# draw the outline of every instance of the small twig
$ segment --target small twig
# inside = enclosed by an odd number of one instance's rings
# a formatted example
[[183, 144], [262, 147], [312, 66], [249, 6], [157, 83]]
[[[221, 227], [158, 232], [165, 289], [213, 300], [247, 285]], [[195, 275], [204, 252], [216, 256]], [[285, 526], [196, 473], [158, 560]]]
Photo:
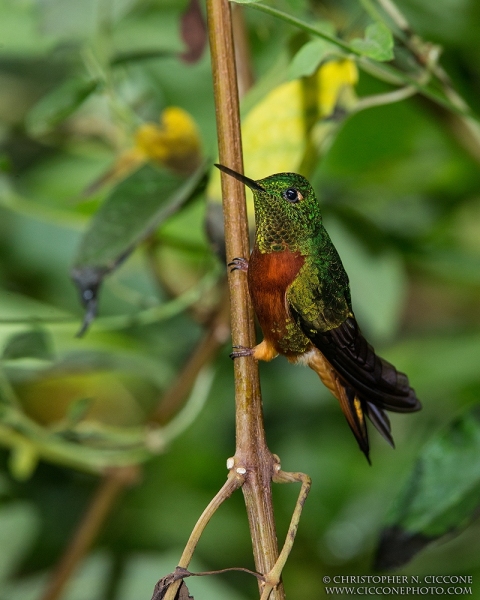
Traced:
[[[156, 583], [151, 600], [164, 600], [172, 594], [178, 592], [178, 598], [182, 594], [180, 589], [184, 584], [184, 579], [191, 577], [199, 577], [220, 574], [233, 571], [242, 572], [252, 575], [262, 582], [265, 580], [262, 575], [246, 568], [238, 567], [233, 567], [217, 570], [202, 572], [192, 572], [185, 568], [177, 566], [175, 571], [163, 577]], [[171, 587], [173, 587], [173, 591], [169, 593]]]
[[246, 573], [255, 577], [260, 581], [264, 581], [264, 576], [256, 572], [246, 568], [242, 567], [231, 567], [217, 570], [201, 572], [193, 573], [195, 572], [189, 572], [189, 576], [207, 576], [227, 573], [233, 571], [238, 572], [242, 572]]
[[381, 94], [377, 94], [360, 98], [353, 108], [350, 111], [352, 114], [370, 108], [398, 102], [414, 95], [418, 92], [414, 86], [406, 86], [393, 91]]
[[[199, 540], [206, 526], [221, 504], [232, 495], [233, 492], [243, 485], [245, 477], [234, 469], [230, 469], [228, 477], [225, 483], [203, 512], [196, 524], [185, 547], [177, 567], [187, 569]], [[165, 600], [174, 600], [177, 591], [182, 581], [178, 580], [173, 583], [169, 588], [165, 596]]]
[[[421, 51], [425, 46], [432, 47], [426, 44], [415, 34], [407, 20], [392, 0], [377, 0], [388, 15], [406, 37], [405, 44], [421, 64], [425, 64], [428, 69], [435, 75], [441, 84], [445, 96], [458, 111], [451, 111], [450, 115], [449, 124], [453, 133], [464, 147], [476, 160], [480, 163], [480, 126], [478, 119], [467, 114], [470, 110], [469, 106], [459, 93], [453, 87], [449, 76], [441, 65], [435, 60], [429, 60]], [[444, 110], [449, 107], [439, 106]]]
[[400, 29], [408, 35], [412, 33], [408, 22], [404, 16], [399, 10], [394, 3], [389, 0], [378, 0], [379, 3], [385, 11]]
[[120, 329], [126, 327], [136, 325], [144, 325], [168, 319], [184, 311], [198, 301], [202, 296], [208, 290], [218, 281], [219, 275], [218, 271], [214, 269], [210, 271], [199, 281], [180, 295], [173, 299], [153, 307], [148, 308], [131, 315], [118, 315], [102, 317], [95, 320], [95, 329], [99, 331]]
[[268, 600], [273, 589], [277, 586], [280, 581], [283, 569], [293, 547], [303, 507], [311, 488], [311, 479], [308, 475], [298, 472], [282, 472], [279, 461], [276, 465], [276, 473], [273, 479], [274, 483], [301, 483], [301, 489], [295, 507], [287, 533], [284, 545], [274, 566], [264, 577], [265, 582], [262, 594], [260, 600]]
[[231, 469], [225, 483], [203, 512], [196, 524], [185, 547], [178, 564], [179, 567], [187, 568], [190, 562], [197, 544], [206, 526], [221, 504], [231, 496], [233, 492], [243, 485], [245, 480], [244, 476], [235, 469]]
[[105, 475], [95, 494], [85, 515], [78, 525], [76, 531], [62, 557], [53, 572], [46, 589], [41, 597], [41, 600], [56, 600], [60, 598], [68, 582], [78, 565], [85, 556], [93, 543], [106, 519], [114, 503], [122, 491], [139, 480], [139, 467], [131, 466], [114, 469]]

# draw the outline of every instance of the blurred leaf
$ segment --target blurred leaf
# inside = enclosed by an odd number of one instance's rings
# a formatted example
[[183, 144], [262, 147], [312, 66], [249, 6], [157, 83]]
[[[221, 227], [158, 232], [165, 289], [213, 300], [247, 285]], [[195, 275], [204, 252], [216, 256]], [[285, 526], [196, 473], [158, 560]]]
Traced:
[[181, 30], [182, 38], [187, 46], [187, 50], [181, 54], [181, 59], [187, 63], [195, 63], [201, 58], [207, 42], [207, 30], [205, 21], [200, 6], [199, 0], [191, 0], [181, 19]]
[[26, 125], [29, 132], [34, 136], [39, 136], [53, 128], [70, 116], [100, 85], [100, 81], [83, 77], [69, 78], [61, 85], [45, 96], [31, 109], [26, 118]]
[[355, 38], [350, 42], [353, 49], [368, 57], [378, 61], [388, 61], [394, 58], [393, 50], [394, 42], [392, 34], [388, 27], [382, 23], [376, 23], [369, 25], [366, 29], [364, 39]]
[[20, 440], [12, 447], [9, 459], [9, 468], [13, 477], [19, 481], [25, 481], [31, 477], [37, 466], [40, 458], [38, 450], [27, 438]]
[[401, 257], [388, 249], [376, 252], [370, 250], [339, 221], [328, 217], [325, 221], [326, 228], [340, 254], [341, 258], [350, 280], [353, 307], [361, 327], [372, 334], [377, 339], [387, 339], [395, 333], [399, 323], [406, 295], [406, 276]]
[[51, 341], [46, 331], [38, 329], [31, 330], [19, 333], [8, 339], [3, 351], [2, 358], [7, 360], [28, 357], [46, 360], [51, 360], [53, 356], [51, 345]]
[[176, 52], [163, 49], [156, 49], [148, 50], [144, 50], [120, 52], [113, 57], [110, 63], [113, 66], [122, 65], [126, 63], [137, 62], [154, 59], [170, 57], [176, 56]]
[[470, 385], [479, 379], [480, 334], [476, 332], [470, 333], [462, 333], [458, 330], [455, 334], [420, 336], [416, 338], [405, 340], [390, 350], [389, 358], [395, 364], [401, 364], [403, 370], [408, 373], [415, 388], [422, 396], [427, 394], [431, 397], [438, 396], [446, 397], [451, 396], [452, 405], [456, 403], [459, 388], [466, 385]]
[[72, 276], [80, 291], [82, 302], [86, 308], [86, 315], [79, 335], [83, 334], [96, 314], [98, 291], [104, 277], [118, 266], [158, 225], [177, 212], [193, 198], [201, 185], [206, 173], [206, 162], [191, 177], [186, 180], [165, 171], [155, 169], [147, 165], [122, 182], [116, 187], [96, 214], [82, 239], [72, 271]]
[[476, 405], [463, 415], [452, 422], [446, 430], [433, 437], [423, 450], [406, 485], [397, 500], [388, 518], [388, 525], [383, 531], [377, 553], [376, 566], [381, 569], [391, 569], [405, 564], [418, 552], [433, 541], [451, 532], [457, 532], [466, 526], [477, 516], [480, 504], [480, 405]]
[[94, 399], [90, 397], [83, 397], [85, 398], [80, 398], [71, 403], [68, 408], [66, 418], [69, 424], [75, 425], [85, 418], [85, 417], [90, 410], [94, 401]]
[[81, 3], [75, 4], [61, 0], [42, 0], [38, 2], [38, 10], [41, 27], [42, 32], [53, 35], [58, 38], [63, 38], [82, 37], [94, 32], [97, 25], [97, 21], [101, 13], [98, 0], [84, 0]]
[[414, 257], [412, 261], [421, 268], [433, 273], [439, 278], [462, 284], [468, 284], [477, 285], [480, 280], [480, 266], [479, 253], [468, 252], [455, 248], [451, 248], [447, 250], [435, 248], [434, 250], [424, 256]]
[[327, 56], [337, 49], [331, 44], [321, 39], [315, 39], [304, 45], [295, 55], [288, 69], [288, 76], [289, 80], [297, 79], [301, 77], [313, 75], [312, 74], [316, 71], [320, 64], [325, 58]]
[[[81, 564], [79, 569], [69, 581], [68, 586], [63, 595], [64, 600], [104, 600], [106, 592], [107, 583], [112, 564], [111, 558], [105, 553], [98, 552], [86, 558]], [[5, 583], [2, 590], [6, 595], [2, 597], [11, 600], [37, 600], [46, 590], [49, 580], [46, 573], [24, 577], [17, 581]]]
[[0, 546], [3, 550], [0, 554], [0, 583], [3, 593], [4, 589], [5, 579], [11, 575], [32, 544], [38, 532], [39, 526], [39, 517], [33, 507], [25, 502], [17, 502], [13, 503], [3, 504], [0, 508]]
[[8, 52], [11, 56], [28, 55], [28, 54], [35, 56], [36, 61], [40, 55], [50, 55], [52, 47], [56, 44], [52, 37], [43, 35], [38, 26], [38, 13], [34, 10], [28, 10], [29, 7], [20, 3], [7, 1], [2, 1], [0, 5], [1, 9], [0, 28], [0, 38], [2, 41], [2, 54], [6, 56], [8, 48]]

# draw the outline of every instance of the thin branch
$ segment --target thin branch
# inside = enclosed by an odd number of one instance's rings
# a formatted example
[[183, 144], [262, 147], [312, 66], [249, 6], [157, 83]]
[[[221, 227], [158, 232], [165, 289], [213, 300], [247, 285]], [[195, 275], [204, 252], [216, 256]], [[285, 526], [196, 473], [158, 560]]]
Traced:
[[[196, 547], [205, 528], [222, 503], [232, 495], [234, 491], [241, 487], [245, 480], [244, 475], [231, 468], [226, 482], [219, 491], [206, 508], [196, 523], [177, 566], [186, 570], [191, 560]], [[181, 579], [171, 584], [166, 592], [164, 600], [174, 600], [181, 583]]]
[[264, 576], [265, 583], [260, 600], [268, 600], [272, 591], [279, 583], [283, 569], [293, 547], [300, 520], [303, 507], [311, 488], [311, 479], [308, 475], [298, 472], [282, 472], [279, 461], [276, 465], [277, 471], [273, 479], [274, 483], [301, 483], [301, 489], [295, 507], [287, 533], [284, 545], [274, 566], [269, 573]]
[[407, 86], [393, 91], [381, 94], [377, 94], [360, 98], [350, 112], [353, 113], [359, 112], [368, 108], [394, 103], [408, 98], [416, 94], [417, 90], [412, 86]]
[[[445, 96], [459, 112], [452, 111], [448, 116], [447, 123], [454, 135], [468, 152], [474, 157], [476, 161], [480, 163], [480, 124], [477, 118], [468, 115], [469, 106], [453, 86], [449, 76], [440, 64], [435, 60], [429, 60], [429, 55], [425, 56], [425, 48], [430, 49], [430, 53], [435, 46], [427, 44], [416, 35], [405, 17], [397, 7], [392, 0], [377, 0], [385, 11], [405, 37], [404, 42], [420, 63], [426, 65], [441, 83]], [[437, 47], [437, 54], [441, 51]]]

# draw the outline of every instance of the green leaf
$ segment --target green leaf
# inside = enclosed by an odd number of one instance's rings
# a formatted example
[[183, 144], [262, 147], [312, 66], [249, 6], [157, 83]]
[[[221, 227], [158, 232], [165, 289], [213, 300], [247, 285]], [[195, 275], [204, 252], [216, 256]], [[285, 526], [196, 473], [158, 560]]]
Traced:
[[[105, 552], [97, 552], [84, 559], [73, 577], [69, 580], [69, 584], [62, 597], [66, 600], [101, 600], [105, 597], [109, 573], [112, 568], [112, 558]], [[3, 597], [12, 600], [35, 600], [45, 593], [49, 585], [51, 573], [42, 572], [28, 575], [6, 582], [2, 588]]]
[[0, 554], [0, 581], [2, 588], [2, 593], [4, 592], [5, 580], [17, 569], [20, 562], [29, 551], [38, 533], [40, 526], [40, 519], [38, 514], [31, 504], [21, 501], [13, 503], [3, 504], [0, 510], [0, 547], [4, 549]]
[[392, 34], [388, 27], [382, 23], [375, 23], [367, 26], [364, 39], [355, 38], [350, 44], [353, 49], [370, 58], [379, 61], [388, 61], [394, 58], [393, 50], [394, 42]]
[[94, 398], [88, 397], [84, 397], [76, 400], [69, 406], [67, 413], [67, 422], [71, 425], [76, 425], [85, 418], [88, 412], [91, 408], [94, 402]]
[[29, 112], [26, 119], [27, 130], [34, 136], [39, 136], [49, 131], [67, 118], [99, 87], [100, 83], [98, 80], [76, 77], [68, 80], [40, 99]]
[[124, 52], [120, 52], [115, 55], [110, 62], [111, 66], [123, 65], [127, 63], [139, 62], [149, 60], [155, 60], [159, 58], [172, 58], [176, 56], [177, 52], [163, 49], [154, 49], [150, 50], [146, 49], [137, 51], [133, 50]]
[[16, 359], [28, 357], [46, 360], [51, 360], [53, 356], [51, 346], [51, 341], [47, 333], [43, 330], [36, 329], [19, 333], [9, 338], [4, 348], [2, 355], [3, 359]]
[[165, 170], [160, 170], [148, 165], [145, 166], [123, 181], [116, 187], [93, 218], [81, 241], [72, 272], [72, 276], [80, 291], [82, 304], [87, 308], [83, 325], [79, 335], [83, 334], [96, 314], [98, 290], [105, 276], [111, 272], [159, 225], [182, 208], [196, 195], [206, 174], [206, 162], [193, 175], [186, 180]]
[[83, 38], [94, 33], [101, 19], [101, 12], [98, 0], [84, 0], [80, 3], [76, 3], [72, 4], [64, 2], [64, 0], [42, 0], [37, 7], [39, 21], [42, 33], [60, 38], [71, 40], [77, 38]]
[[233, 2], [243, 4], [253, 4], [258, 2], [261, 0], [232, 0]]
[[377, 554], [377, 567], [383, 569], [394, 568], [406, 563], [418, 552], [433, 541], [449, 533], [457, 532], [467, 526], [477, 516], [480, 505], [480, 462], [478, 458], [480, 454], [480, 405], [475, 405], [472, 409], [453, 421], [445, 430], [438, 434], [427, 444], [418, 460], [408, 481], [391, 510], [388, 520], [388, 525], [383, 531]]
[[378, 341], [382, 341], [392, 337], [398, 327], [402, 314], [406, 291], [406, 279], [405, 270], [400, 256], [389, 250], [384, 249], [380, 252], [374, 252], [368, 249], [341, 221], [327, 217], [324, 223], [341, 257], [342, 261], [349, 276], [354, 310], [361, 326]]
[[336, 50], [332, 44], [320, 39], [310, 41], [306, 44], [297, 52], [288, 68], [288, 79], [291, 80], [297, 79], [304, 76], [310, 76], [315, 72], [325, 58], [327, 56]]

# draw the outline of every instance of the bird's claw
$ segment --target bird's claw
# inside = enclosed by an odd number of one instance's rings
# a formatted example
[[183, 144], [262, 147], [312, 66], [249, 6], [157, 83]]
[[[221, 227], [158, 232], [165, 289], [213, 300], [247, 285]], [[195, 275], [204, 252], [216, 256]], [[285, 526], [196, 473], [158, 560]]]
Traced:
[[232, 272], [236, 270], [241, 270], [239, 271], [247, 272], [248, 268], [248, 260], [242, 257], [238, 257], [233, 259], [229, 264], [228, 262], [228, 267], [230, 267], [230, 272]]
[[254, 352], [253, 348], [246, 347], [242, 346], [234, 346], [236, 345], [232, 346], [235, 350], [229, 355], [232, 360], [236, 358], [243, 357], [252, 356]]

